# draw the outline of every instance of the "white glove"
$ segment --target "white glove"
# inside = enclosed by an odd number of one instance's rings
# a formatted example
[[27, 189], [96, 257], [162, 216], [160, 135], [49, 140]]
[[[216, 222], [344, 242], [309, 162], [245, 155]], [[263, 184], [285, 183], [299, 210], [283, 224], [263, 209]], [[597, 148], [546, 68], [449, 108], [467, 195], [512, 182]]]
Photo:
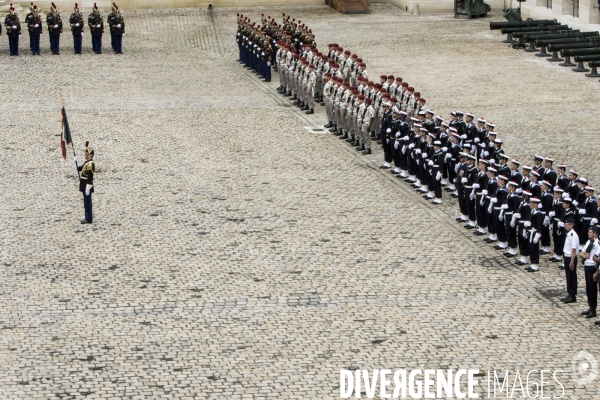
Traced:
[[436, 176], [436, 180], [439, 181], [441, 180], [442, 176], [441, 172], [438, 171]]
[[524, 223], [524, 227], [527, 228], [531, 227], [531, 222], [529, 221], [525, 221]]
[[582, 208], [578, 209], [579, 214], [581, 215], [585, 215], [586, 213], [586, 209]]
[[514, 212], [513, 217], [515, 220], [519, 218], [521, 218], [521, 214], [519, 213], [515, 213]]
[[461, 180], [462, 183], [464, 184], [468, 182], [468, 179], [465, 177], [464, 176]]
[[395, 141], [394, 145], [394, 149], [395, 149], [397, 150], [399, 146], [399, 141]]
[[473, 188], [477, 189], [481, 187], [480, 186], [478, 183], [474, 183], [476, 184], [473, 184]]
[[573, 199], [572, 204], [577, 207], [578, 205], [578, 203], [575, 199], [574, 201]]
[[486, 157], [490, 154], [489, 153], [488, 151], [484, 151], [483, 154], [484, 157]]
[[496, 204], [498, 200], [496, 199], [498, 198], [493, 197], [495, 198], [491, 198], [490, 200], [490, 203]]
[[77, 157], [75, 156], [73, 156], [73, 160], [76, 164], [77, 162]]
[[470, 196], [469, 194], [469, 198], [472, 202], [475, 198], [475, 196], [474, 191], [471, 191]]
[[489, 205], [487, 210], [488, 214], [492, 214], [492, 203], [489, 204], [491, 205]]
[[118, 23], [117, 28], [121, 28], [121, 24], [119, 24]]
[[475, 143], [479, 143], [480, 141], [480, 139], [479, 138], [475, 138], [474, 141]]
[[434, 164], [433, 160], [429, 160], [428, 164], [429, 166], [433, 166]]
[[271, 62], [267, 62], [267, 66], [271, 66]]
[[444, 158], [445, 161], [449, 160], [451, 158], [451, 154], [449, 153], [447, 153]]
[[401, 134], [399, 130], [397, 133], [396, 131], [395, 138], [400, 138]]
[[482, 195], [484, 195], [484, 196], [488, 195], [488, 193], [487, 189], [483, 189], [485, 190], [482, 190]]
[[491, 158], [493, 159], [491, 159], [488, 161], [492, 164], [495, 164], [495, 159]]
[[517, 188], [515, 192], [517, 194], [521, 194], [523, 192], [522, 188]]
[[387, 128], [386, 133], [389, 133], [387, 134], [391, 133], [391, 128]]
[[484, 199], [483, 196], [480, 202], [480, 206], [483, 206], [484, 204]]
[[562, 221], [558, 221], [558, 222], [557, 226], [561, 228], [565, 227], [564, 226], [564, 223]]
[[406, 152], [406, 146], [403, 146], [402, 149], [402, 154], [405, 154]]
[[416, 161], [417, 165], [420, 165], [420, 161], [418, 158]]
[[86, 197], [87, 196], [89, 196], [91, 190], [93, 186], [94, 185], [87, 184], [85, 190]]
[[14, 25], [12, 27], [13, 31], [15, 29], [17, 29], [17, 27], [18, 26]]
[[58, 28], [58, 24], [57, 24], [53, 26], [55, 27], [53, 28]]
[[548, 216], [551, 218], [555, 216], [555, 212], [553, 211], [552, 211], [548, 213]]
[[515, 219], [511, 220], [510, 225], [513, 229], [515, 226], [515, 221], [514, 220]]
[[414, 147], [414, 143], [411, 143], [408, 147], [410, 148], [408, 149], [413, 149]]
[[544, 219], [543, 224], [545, 226], [549, 226], [550, 221], [550, 217], [546, 216]]
[[462, 134], [464, 135], [461, 135], [461, 139], [466, 140], [467, 139], [467, 135], [466, 134]]
[[403, 141], [409, 141], [410, 139], [408, 135], [407, 135], [401, 139], [405, 140]]
[[502, 204], [501, 207], [502, 210], [505, 210], [509, 208], [508, 205], [509, 204]]
[[526, 239], [528, 238], [528, 232], [525, 230], [523, 230], [522, 237]]
[[503, 221], [504, 220], [504, 216], [505, 215], [501, 214], [499, 216], [499, 221]]
[[448, 150], [448, 148], [446, 147], [442, 147], [442, 149], [440, 149], [444, 152], [447, 152]]
[[428, 154], [426, 153], [422, 153], [422, 158], [425, 159], [427, 158]]
[[[102, 26], [99, 24], [98, 23], [96, 27], [99, 28]], [[56, 25], [55, 27], [57, 27]]]
[[421, 152], [421, 149], [416, 149], [415, 152], [415, 154], [421, 154], [422, 150]]
[[455, 172], [458, 173], [459, 165], [460, 164], [456, 164], [454, 168]]
[[562, 198], [566, 198], [570, 196], [569, 195], [567, 192], [563, 192], [562, 197]]
[[590, 222], [591, 225], [596, 225], [598, 223], [598, 219], [596, 218], [592, 218]]
[[536, 233], [533, 239], [533, 243], [537, 244], [539, 241], [542, 235], [540, 233]]
[[[35, 28], [39, 27], [39, 24], [35, 24], [34, 26]], [[78, 25], [77, 24], [77, 26], [78, 26]]]
[[482, 148], [485, 148], [485, 143], [481, 143], [478, 145]]

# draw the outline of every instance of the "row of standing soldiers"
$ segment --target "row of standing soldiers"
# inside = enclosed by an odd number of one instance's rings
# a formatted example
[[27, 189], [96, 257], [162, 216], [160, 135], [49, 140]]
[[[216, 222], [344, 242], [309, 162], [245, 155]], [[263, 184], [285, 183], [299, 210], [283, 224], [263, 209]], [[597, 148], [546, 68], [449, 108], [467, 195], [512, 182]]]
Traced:
[[[29, 34], [30, 42], [30, 49], [33, 55], [40, 55], [40, 37], [43, 33], [42, 12], [32, 1], [29, 12], [26, 16], [25, 21]], [[50, 12], [46, 16], [46, 24], [48, 31], [52, 55], [60, 55], [60, 38], [63, 31], [63, 23], [61, 15], [58, 11], [56, 5], [52, 2]], [[125, 25], [122, 15], [114, 2], [112, 10], [107, 19], [111, 34], [111, 43], [114, 53], [122, 54], [122, 38], [125, 32]], [[6, 16], [4, 24], [9, 38], [10, 56], [19, 56], [19, 41], [21, 30], [20, 21], [11, 3], [9, 14]], [[93, 50], [96, 54], [100, 54], [102, 50], [102, 36], [104, 32], [104, 22], [98, 8], [94, 2], [93, 12], [88, 17], [88, 26], [91, 32]], [[73, 37], [75, 54], [82, 54], [82, 39], [85, 27], [83, 13], [79, 11], [78, 4], [75, 3], [74, 11], [69, 18], [69, 24]]]
[[585, 264], [585, 280], [589, 309], [580, 313], [588, 318], [595, 317], [600, 273], [600, 197], [596, 198], [595, 189], [578, 171], [562, 163], [555, 165], [553, 157], [534, 155], [531, 164], [525, 164], [505, 154], [502, 141], [495, 130], [495, 124], [470, 112], [452, 111], [448, 121], [425, 106], [426, 100], [399, 76], [381, 75], [378, 83], [369, 80], [365, 63], [356, 55], [334, 43], [330, 44], [328, 54], [320, 53], [315, 46], [281, 40], [276, 43], [276, 57], [280, 80], [279, 93], [288, 97], [309, 114], [313, 113], [316, 101], [325, 107], [330, 131], [366, 155], [371, 153], [372, 139], [383, 147], [384, 161], [380, 168], [385, 169], [411, 186], [434, 204], [442, 204], [443, 190], [457, 199], [460, 216], [455, 219], [478, 236], [488, 236], [483, 240], [508, 258], [518, 257], [516, 264], [529, 272], [539, 271], [540, 256], [545, 255], [565, 271], [568, 296], [561, 300], [566, 303], [574, 302], [577, 291], [577, 251]]
[[246, 67], [253, 70], [267, 82], [271, 82], [271, 68], [274, 67], [277, 71], [277, 66], [273, 65], [275, 56], [274, 50], [279, 42], [286, 42], [295, 47], [300, 48], [304, 45], [309, 44], [315, 47], [314, 36], [311, 30], [299, 21], [297, 23], [295, 19], [284, 13], [282, 24], [277, 24], [274, 18], [262, 16], [261, 23], [252, 22], [249, 18], [239, 14], [237, 15], [238, 27], [236, 34], [236, 40], [239, 50], [239, 61], [247, 66]]

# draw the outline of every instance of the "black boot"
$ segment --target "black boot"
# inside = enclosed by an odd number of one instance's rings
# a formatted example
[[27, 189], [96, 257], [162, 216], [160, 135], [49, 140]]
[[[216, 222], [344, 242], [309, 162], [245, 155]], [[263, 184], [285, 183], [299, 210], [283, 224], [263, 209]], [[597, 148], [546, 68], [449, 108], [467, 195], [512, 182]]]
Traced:
[[335, 125], [328, 131], [332, 132], [332, 133], [337, 131], [338, 129], [337, 130], [337, 125]]
[[336, 136], [342, 136], [343, 134], [343, 129], [342, 131], [341, 129], [337, 131], [333, 134]]
[[328, 124], [324, 125], [324, 128], [329, 129], [327, 128], [332, 128], [333, 126], [333, 125], [332, 121], [328, 121]]
[[348, 134], [346, 133], [343, 134], [343, 135], [338, 138], [342, 139], [346, 139], [348, 138]]
[[371, 150], [372, 149], [368, 148], [361, 153], [364, 155], [366, 155], [371, 154]]
[[364, 143], [363, 145], [361, 145], [357, 146], [356, 150], [360, 152], [364, 151], [365, 149]]
[[291, 91], [288, 90], [284, 95], [286, 97], [290, 97], [292, 95]]
[[297, 105], [301, 102], [300, 101], [298, 98], [296, 101], [291, 104], [296, 105]]
[[293, 95], [290, 99], [290, 100], [294, 100], [299, 101], [299, 100], [296, 95]]
[[309, 110], [309, 106], [305, 104], [304, 104], [302, 108], [301, 106], [301, 110], [303, 111], [305, 111]]
[[352, 143], [356, 141], [354, 136], [353, 136], [349, 137], [349, 138], [345, 140], [348, 143]]
[[308, 114], [314, 114], [314, 110], [313, 109], [310, 109], [304, 113]]

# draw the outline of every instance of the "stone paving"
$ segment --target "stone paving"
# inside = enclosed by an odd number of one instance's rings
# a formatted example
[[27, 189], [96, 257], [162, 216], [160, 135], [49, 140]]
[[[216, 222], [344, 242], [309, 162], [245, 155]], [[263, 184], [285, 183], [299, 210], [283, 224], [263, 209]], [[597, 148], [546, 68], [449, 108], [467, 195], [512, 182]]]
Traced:
[[[47, 38], [43, 37], [42, 57], [23, 55], [9, 58], [6, 43], [1, 39], [0, 64], [8, 73], [0, 109], [5, 114], [0, 163], [0, 399], [268, 399], [331, 399], [339, 397], [339, 369], [464, 368], [523, 370], [564, 369], [567, 399], [599, 399], [598, 380], [580, 387], [567, 378], [574, 352], [584, 349], [599, 358], [598, 329], [577, 315], [586, 305], [581, 273], [579, 302], [567, 306], [557, 300], [564, 295], [563, 272], [542, 261], [539, 274], [527, 274], [453, 222], [457, 205], [447, 198], [442, 208], [433, 208], [416, 193], [377, 168], [381, 153], [364, 158], [331, 135], [312, 135], [302, 127], [324, 124], [324, 110], [306, 117], [273, 90], [279, 83], [265, 84], [235, 62], [235, 15], [241, 8], [214, 11], [184, 10], [130, 12], [123, 56], [93, 56], [88, 35], [83, 56], [75, 56], [66, 34], [60, 57], [49, 57]], [[550, 155], [582, 171], [593, 183], [600, 182], [594, 121], [598, 119], [598, 82], [524, 53], [507, 49], [499, 33], [488, 31], [489, 20], [502, 20], [499, 14], [483, 20], [459, 21], [447, 15], [413, 16], [389, 5], [374, 5], [372, 15], [343, 16], [326, 7], [246, 8], [242, 13], [258, 19], [261, 13], [287, 12], [307, 23], [317, 34], [318, 43], [337, 42], [364, 57], [372, 76], [393, 71], [415, 86], [439, 114], [462, 108], [494, 121], [510, 155], [526, 161], [535, 153]], [[60, 94], [65, 100], [78, 155], [87, 139], [96, 150], [95, 224], [81, 227], [83, 209], [72, 161], [59, 158]]]

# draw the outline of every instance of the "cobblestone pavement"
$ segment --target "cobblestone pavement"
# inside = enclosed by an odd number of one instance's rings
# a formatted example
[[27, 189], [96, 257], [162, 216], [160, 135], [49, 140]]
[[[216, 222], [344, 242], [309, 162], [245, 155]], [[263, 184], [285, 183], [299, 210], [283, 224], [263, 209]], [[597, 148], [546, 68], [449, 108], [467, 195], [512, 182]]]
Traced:
[[[289, 107], [289, 101], [273, 91], [279, 83], [264, 84], [235, 61], [235, 8], [208, 13], [195, 10], [148, 11], [129, 14], [123, 56], [93, 56], [87, 35], [85, 54], [76, 57], [65, 34], [60, 58], [48, 56], [48, 43], [43, 39], [42, 57], [10, 57], [3, 38], [0, 63], [7, 77], [0, 107], [4, 114], [0, 162], [0, 399], [193, 399], [331, 399], [339, 396], [339, 369], [471, 368], [504, 370], [563, 369], [568, 399], [599, 399], [597, 380], [584, 387], [570, 381], [571, 357], [582, 348], [600, 358], [598, 329], [578, 316], [585, 303], [582, 275], [578, 303], [563, 305], [564, 281], [561, 271], [543, 262], [539, 274], [527, 274], [455, 224], [456, 206], [451, 199], [435, 210], [413, 191], [377, 168], [381, 153], [365, 159], [330, 135], [310, 135], [303, 127], [325, 123], [323, 109], [310, 117]], [[598, 82], [529, 55], [506, 48], [499, 33], [487, 30], [490, 19], [457, 22], [448, 15], [412, 16], [390, 6], [375, 5], [370, 16], [342, 16], [325, 7], [268, 8], [268, 13], [289, 12], [313, 28], [320, 44], [334, 40], [362, 55], [372, 75], [395, 72], [419, 89], [432, 108], [446, 116], [454, 107], [494, 120], [511, 156], [529, 160], [534, 152], [550, 155], [580, 170], [595, 183], [600, 181], [594, 123], [598, 116]], [[87, 139], [96, 150], [95, 224], [81, 227], [83, 209], [72, 161], [63, 162], [59, 154], [60, 94], [64, 97], [79, 156]], [[256, 20], [267, 9], [242, 10]]]

